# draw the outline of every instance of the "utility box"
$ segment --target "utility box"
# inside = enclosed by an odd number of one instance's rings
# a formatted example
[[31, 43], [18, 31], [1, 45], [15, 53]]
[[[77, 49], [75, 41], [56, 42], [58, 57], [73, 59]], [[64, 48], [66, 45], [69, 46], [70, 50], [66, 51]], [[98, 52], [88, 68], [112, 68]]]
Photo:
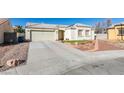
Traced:
[[17, 37], [16, 32], [4, 32], [4, 43], [7, 44], [12, 44], [17, 43]]

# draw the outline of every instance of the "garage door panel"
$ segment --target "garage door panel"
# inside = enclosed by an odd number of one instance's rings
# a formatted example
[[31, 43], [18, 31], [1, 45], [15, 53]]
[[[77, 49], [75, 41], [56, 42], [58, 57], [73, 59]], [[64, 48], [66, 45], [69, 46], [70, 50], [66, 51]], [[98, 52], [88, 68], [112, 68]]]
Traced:
[[49, 40], [53, 40], [51, 41], [55, 40], [55, 32], [47, 32], [43, 31], [45, 32], [41, 31], [43, 32], [37, 31], [32, 31], [32, 41], [40, 41]]

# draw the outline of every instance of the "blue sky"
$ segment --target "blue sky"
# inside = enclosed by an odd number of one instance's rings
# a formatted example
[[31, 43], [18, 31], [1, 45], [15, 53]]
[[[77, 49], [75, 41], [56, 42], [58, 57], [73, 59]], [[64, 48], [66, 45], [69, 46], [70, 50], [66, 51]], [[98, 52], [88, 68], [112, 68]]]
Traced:
[[[89, 25], [92, 25], [92, 27], [95, 23], [100, 22], [106, 20], [106, 18], [10, 18], [10, 20], [13, 26], [14, 25], [19, 25], [26, 26], [24, 25], [28, 22], [41, 23], [56, 24], [63, 24], [67, 25], [77, 23], [81, 23]], [[120, 22], [124, 22], [124, 18], [112, 18], [112, 22], [113, 24], [116, 23]]]

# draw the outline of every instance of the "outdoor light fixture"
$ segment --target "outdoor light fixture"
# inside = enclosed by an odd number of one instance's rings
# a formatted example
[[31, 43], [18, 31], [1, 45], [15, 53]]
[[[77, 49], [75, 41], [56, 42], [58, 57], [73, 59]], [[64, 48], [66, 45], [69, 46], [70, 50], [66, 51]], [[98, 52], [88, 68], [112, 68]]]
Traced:
[[119, 24], [121, 25], [121, 40], [123, 40], [123, 29], [122, 28], [123, 24]]

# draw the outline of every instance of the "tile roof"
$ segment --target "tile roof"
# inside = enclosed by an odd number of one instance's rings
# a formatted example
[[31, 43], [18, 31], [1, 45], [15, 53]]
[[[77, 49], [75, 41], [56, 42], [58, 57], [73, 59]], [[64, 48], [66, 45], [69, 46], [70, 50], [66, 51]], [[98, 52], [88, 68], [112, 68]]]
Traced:
[[72, 26], [76, 26], [78, 27], [82, 26], [87, 27], [91, 27], [91, 26], [84, 24], [80, 23], [76, 23], [71, 25], [68, 27]]
[[91, 26], [79, 23], [74, 24], [70, 25], [64, 25], [52, 24], [38, 23], [33, 23], [29, 22], [26, 24], [26, 28], [50, 28], [54, 29], [59, 28], [65, 28], [78, 26], [81, 27], [79, 26], [87, 27], [91, 27]]
[[112, 28], [117, 25], [122, 25], [120, 24], [124, 25], [124, 22], [119, 22], [121, 23], [117, 23], [113, 24], [107, 28]]
[[120, 23], [113, 24], [116, 25], [124, 24], [124, 22], [120, 22]]
[[6, 18], [0, 18], [0, 25], [7, 21], [9, 20]]
[[26, 26], [26, 28], [51, 28], [55, 29], [53, 28], [64, 27], [68, 27], [65, 25], [61, 25], [51, 24], [39, 23], [27, 23]]

